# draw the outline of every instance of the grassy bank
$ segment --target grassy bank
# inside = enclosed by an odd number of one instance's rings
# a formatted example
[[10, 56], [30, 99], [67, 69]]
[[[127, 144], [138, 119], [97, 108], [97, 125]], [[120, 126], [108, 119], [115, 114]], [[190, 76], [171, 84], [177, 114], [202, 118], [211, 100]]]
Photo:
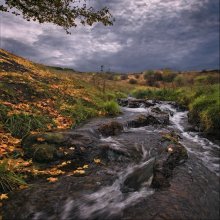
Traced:
[[78, 73], [73, 70], [65, 69], [59, 69], [36, 64], [1, 50], [0, 70], [0, 128], [1, 132], [7, 132], [11, 134], [15, 137], [21, 138], [27, 135], [32, 131], [46, 131], [50, 130], [72, 128], [89, 118], [99, 116], [119, 114], [119, 109], [114, 101], [116, 98], [125, 96], [124, 91], [126, 92], [126, 86], [114, 81], [105, 79], [102, 75], [85, 73]]
[[181, 106], [189, 109], [189, 121], [195, 125], [196, 125], [202, 130], [209, 134], [218, 134], [220, 127], [220, 103], [219, 84], [214, 84], [212, 85], [200, 85], [191, 87], [173, 88], [155, 88], [141, 89], [137, 89], [132, 92], [133, 96], [140, 98], [145, 98], [162, 100], [171, 101], [175, 101]]
[[[10, 190], [13, 186], [17, 186], [23, 181], [19, 181], [21, 173], [32, 173], [37, 174], [42, 172], [37, 172], [33, 166], [31, 161], [26, 161], [23, 157], [23, 151], [21, 147], [21, 139], [31, 133], [75, 128], [78, 124], [90, 118], [116, 115], [120, 113], [119, 107], [115, 100], [120, 97], [125, 97], [127, 92], [132, 88], [128, 83], [117, 80], [107, 78], [105, 74], [89, 73], [79, 73], [69, 69], [49, 67], [34, 63], [0, 49], [0, 192]], [[5, 181], [11, 181], [10, 186], [5, 185]], [[16, 179], [17, 174], [19, 177]]]

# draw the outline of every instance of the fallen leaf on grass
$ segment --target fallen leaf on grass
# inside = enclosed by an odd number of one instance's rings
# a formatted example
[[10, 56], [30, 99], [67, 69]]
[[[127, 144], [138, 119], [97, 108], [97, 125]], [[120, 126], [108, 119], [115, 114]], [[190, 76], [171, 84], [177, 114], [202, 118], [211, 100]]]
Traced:
[[52, 182], [57, 182], [58, 180], [58, 178], [50, 177], [46, 179], [49, 180], [47, 181], [54, 183]]
[[37, 141], [41, 142], [45, 141], [45, 139], [40, 137], [39, 138], [38, 136]]
[[0, 200], [8, 199], [8, 198], [7, 194], [0, 194]]
[[58, 167], [61, 167], [66, 166], [66, 165], [71, 163], [71, 161], [65, 161], [60, 164], [56, 166]]
[[88, 165], [84, 165], [83, 168], [84, 169], [88, 169], [89, 166]]
[[98, 164], [102, 162], [101, 161], [100, 159], [94, 159], [94, 162]]
[[21, 185], [20, 184], [19, 189], [24, 189], [28, 188], [28, 185]]
[[74, 174], [85, 174], [85, 170], [76, 170], [75, 169]]

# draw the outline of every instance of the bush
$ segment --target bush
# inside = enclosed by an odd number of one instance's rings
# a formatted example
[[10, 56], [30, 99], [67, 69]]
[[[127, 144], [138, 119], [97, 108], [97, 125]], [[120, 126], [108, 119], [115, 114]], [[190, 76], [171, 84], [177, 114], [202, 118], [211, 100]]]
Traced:
[[140, 99], [147, 98], [152, 96], [152, 90], [137, 89], [139, 90], [135, 90], [132, 92], [132, 96], [134, 96], [136, 98]]
[[107, 74], [107, 79], [110, 80], [114, 80], [114, 75], [112, 74]]
[[111, 116], [115, 115], [118, 115], [121, 111], [120, 112], [120, 108], [118, 104], [118, 103], [112, 100], [112, 101], [105, 102], [103, 105], [103, 110], [109, 115], [113, 115]]
[[124, 75], [121, 75], [120, 79], [123, 80], [127, 80], [128, 79], [128, 75], [126, 74], [122, 74]]
[[205, 85], [210, 84], [215, 84], [219, 82], [219, 76], [217, 75], [206, 75], [208, 76], [201, 75], [203, 76], [199, 76], [195, 78], [195, 83], [198, 85], [207, 84]]
[[211, 133], [215, 132], [220, 129], [220, 109], [219, 92], [214, 90], [210, 93], [210, 91], [205, 94], [203, 94], [199, 96], [192, 101], [189, 106], [189, 120], [194, 124], [198, 124], [203, 131], [204, 129], [207, 133]]
[[154, 71], [152, 70], [147, 70], [149, 71], [145, 71], [144, 74], [144, 79], [147, 79], [145, 80], [150, 79], [148, 78], [154, 75]]
[[132, 78], [130, 80], [129, 78], [129, 83], [132, 84], [137, 84], [137, 80]]
[[116, 92], [115, 94], [116, 98], [126, 98], [128, 95], [126, 93], [120, 92]]
[[162, 80], [165, 82], [172, 82], [177, 75], [176, 73], [168, 72], [164, 72], [162, 76]]

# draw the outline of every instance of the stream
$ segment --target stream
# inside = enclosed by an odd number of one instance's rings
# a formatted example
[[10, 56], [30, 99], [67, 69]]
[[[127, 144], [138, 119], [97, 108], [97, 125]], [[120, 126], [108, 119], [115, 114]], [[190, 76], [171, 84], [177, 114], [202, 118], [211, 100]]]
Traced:
[[[141, 106], [137, 108], [122, 107], [123, 114], [114, 118], [94, 119], [82, 126], [78, 131], [93, 131], [102, 124], [114, 120], [122, 124], [124, 128], [123, 132], [113, 136], [99, 136], [99, 143], [101, 147], [107, 145], [110, 150], [107, 154], [108, 162], [104, 162], [97, 169], [97, 165], [91, 165], [91, 172], [87, 175], [80, 177], [64, 177], [58, 182], [53, 184], [49, 183], [38, 183], [29, 189], [11, 195], [9, 200], [4, 209], [4, 219], [14, 219], [53, 220], [57, 219], [68, 220], [90, 220], [115, 219], [132, 220], [136, 219], [145, 220], [151, 219], [188, 220], [194, 219], [215, 220], [219, 219], [219, 180], [220, 146], [201, 136], [200, 132], [186, 131], [189, 126], [187, 119], [187, 111], [180, 110], [168, 102], [158, 102], [152, 107], [147, 107]], [[165, 147], [161, 140], [162, 135], [174, 131], [179, 137], [180, 143], [186, 148], [188, 155], [186, 162], [174, 168], [173, 173], [169, 179], [170, 186], [159, 190], [151, 187], [153, 175], [151, 171], [153, 168], [153, 163], [157, 157], [159, 149]], [[167, 125], [151, 125], [135, 127], [129, 126], [131, 125], [127, 122], [141, 114], [149, 114], [155, 107], [169, 114], [169, 119], [170, 123]], [[116, 154], [116, 151], [121, 153]]]

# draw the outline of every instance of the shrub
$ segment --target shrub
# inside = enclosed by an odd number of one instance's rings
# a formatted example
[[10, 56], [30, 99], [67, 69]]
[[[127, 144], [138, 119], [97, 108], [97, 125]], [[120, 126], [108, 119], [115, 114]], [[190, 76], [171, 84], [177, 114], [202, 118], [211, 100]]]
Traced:
[[127, 80], [128, 79], [128, 75], [126, 74], [122, 74], [124, 75], [121, 75], [120, 79], [123, 80]]
[[107, 79], [110, 80], [114, 80], [114, 75], [112, 74], [107, 74]]
[[151, 90], [137, 89], [139, 90], [135, 90], [132, 92], [132, 96], [135, 96], [133, 97], [141, 99], [144, 98], [148, 98], [152, 96], [152, 90]]
[[185, 83], [184, 77], [181, 75], [179, 75], [174, 78], [174, 83], [178, 86], [183, 86]]
[[109, 115], [113, 115], [111, 116], [115, 115], [118, 115], [121, 111], [120, 112], [120, 108], [118, 104], [118, 103], [112, 100], [112, 101], [105, 102], [103, 105], [103, 110]]
[[118, 92], [118, 90], [115, 94], [116, 98], [126, 98], [127, 96], [127, 94], [122, 92]]
[[208, 84], [214, 84], [219, 82], [219, 76], [217, 75], [209, 75], [205, 76], [207, 75], [201, 75], [203, 76], [199, 76], [195, 78], [195, 82], [197, 85]]
[[149, 71], [145, 71], [144, 74], [144, 79], [148, 79], [150, 77], [154, 74], [154, 71], [152, 70], [147, 70]]
[[129, 78], [129, 83], [132, 84], [137, 84], [137, 80], [132, 78], [130, 80]]
[[170, 72], [165, 72], [164, 74], [163, 72], [162, 79], [164, 82], [172, 82], [176, 76], [178, 74]]

